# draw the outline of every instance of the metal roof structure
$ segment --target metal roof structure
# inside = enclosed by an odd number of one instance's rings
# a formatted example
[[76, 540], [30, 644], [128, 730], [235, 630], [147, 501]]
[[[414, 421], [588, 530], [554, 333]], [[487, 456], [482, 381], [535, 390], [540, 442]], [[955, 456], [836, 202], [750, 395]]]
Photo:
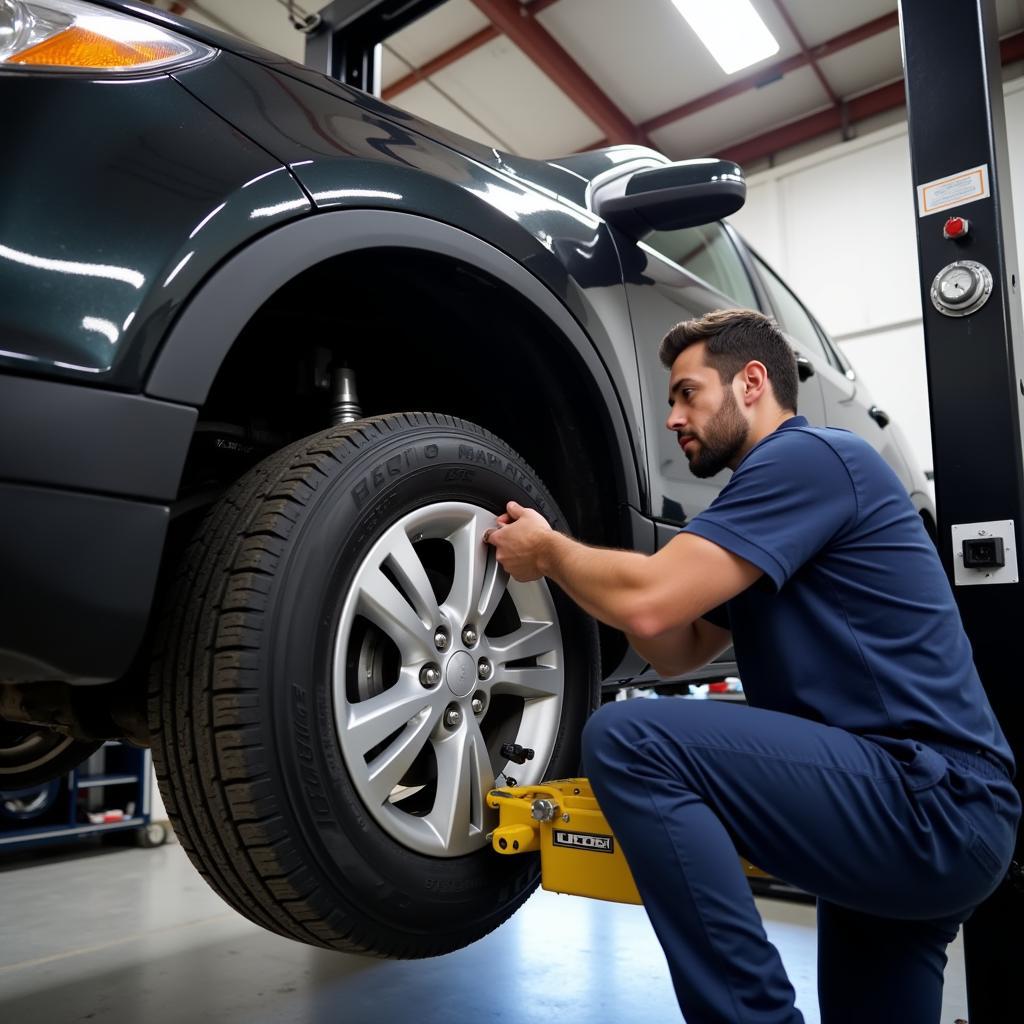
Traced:
[[[635, 142], [650, 145], [674, 159], [712, 155], [727, 156], [748, 167], [795, 147], [829, 144], [903, 115], [904, 96], [896, 0], [752, 0], [780, 44], [778, 54], [732, 76], [724, 73], [669, 0], [451, 0], [390, 38], [384, 45], [382, 98], [449, 129], [510, 152], [543, 158], [612, 143]], [[301, 61], [305, 40], [288, 19], [315, 12], [320, 0], [157, 0], [158, 6], [208, 22]], [[997, 0], [1002, 60], [1016, 75], [1024, 70], [1024, 0]], [[956, 59], [955, 39], [950, 42], [951, 63]]]

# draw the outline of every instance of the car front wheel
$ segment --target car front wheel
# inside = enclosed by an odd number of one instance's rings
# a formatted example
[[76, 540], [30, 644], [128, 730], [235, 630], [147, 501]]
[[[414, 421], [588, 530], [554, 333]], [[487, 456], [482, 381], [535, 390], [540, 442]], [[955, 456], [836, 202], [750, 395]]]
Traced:
[[[364, 420], [315, 435], [271, 456], [238, 482], [212, 511], [191, 546], [169, 599], [151, 679], [150, 720], [158, 778], [175, 830], [198, 869], [227, 902], [257, 923], [292, 938], [332, 948], [398, 957], [430, 956], [459, 948], [491, 931], [517, 909], [538, 883], [536, 857], [501, 858], [490, 850], [487, 836], [496, 823], [484, 797], [496, 783], [530, 783], [577, 772], [581, 727], [598, 699], [597, 627], [553, 585], [510, 581], [481, 537], [510, 499], [539, 510], [559, 529], [566, 525], [544, 485], [513, 450], [480, 427], [437, 414], [403, 414]], [[509, 743], [531, 748], [535, 756], [521, 765], [509, 759]]]

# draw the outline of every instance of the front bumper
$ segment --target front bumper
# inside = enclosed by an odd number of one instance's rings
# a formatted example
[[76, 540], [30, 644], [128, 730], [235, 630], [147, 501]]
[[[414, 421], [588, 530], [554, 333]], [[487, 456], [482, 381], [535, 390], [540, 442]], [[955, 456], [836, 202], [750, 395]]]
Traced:
[[124, 675], [139, 647], [148, 622], [170, 513], [196, 418], [196, 410], [139, 396], [34, 379], [0, 375], [0, 683], [57, 680], [87, 683], [107, 682]]

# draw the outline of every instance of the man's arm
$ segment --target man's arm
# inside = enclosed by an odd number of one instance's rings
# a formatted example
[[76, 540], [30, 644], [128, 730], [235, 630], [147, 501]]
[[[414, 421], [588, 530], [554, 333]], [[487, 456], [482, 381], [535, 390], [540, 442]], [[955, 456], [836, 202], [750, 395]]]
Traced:
[[534, 580], [543, 575], [552, 579], [583, 609], [601, 621], [645, 641], [693, 623], [705, 613], [744, 591], [763, 574], [761, 568], [695, 534], [681, 533], [654, 555], [648, 556], [634, 552], [589, 547], [553, 530], [540, 514], [510, 502], [508, 514], [499, 518], [499, 526], [484, 538], [497, 549], [498, 562], [518, 580]]
[[630, 644], [651, 666], [663, 678], [674, 678], [703, 667], [729, 647], [732, 641], [731, 632], [701, 618], [691, 624], [673, 629], [654, 637], [646, 639], [627, 634]]

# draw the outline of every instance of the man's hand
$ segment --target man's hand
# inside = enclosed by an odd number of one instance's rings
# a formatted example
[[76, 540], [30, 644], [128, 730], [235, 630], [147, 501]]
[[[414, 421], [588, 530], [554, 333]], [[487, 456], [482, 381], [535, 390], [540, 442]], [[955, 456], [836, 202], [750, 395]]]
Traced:
[[515, 502], [508, 502], [507, 512], [498, 518], [498, 526], [485, 532], [483, 541], [495, 547], [497, 561], [516, 581], [529, 582], [541, 578], [544, 574], [541, 564], [545, 548], [553, 532], [552, 527], [537, 511], [525, 508]]

